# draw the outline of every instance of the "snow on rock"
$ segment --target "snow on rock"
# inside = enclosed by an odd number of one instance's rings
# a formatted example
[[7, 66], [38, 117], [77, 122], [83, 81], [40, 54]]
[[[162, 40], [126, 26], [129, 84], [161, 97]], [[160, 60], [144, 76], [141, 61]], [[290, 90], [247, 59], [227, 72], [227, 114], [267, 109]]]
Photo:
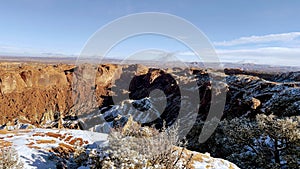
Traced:
[[52, 158], [55, 150], [59, 149], [67, 151], [74, 151], [74, 145], [78, 144], [82, 146], [87, 145], [93, 145], [96, 141], [98, 145], [105, 144], [107, 141], [107, 136], [106, 134], [87, 131], [79, 130], [62, 130], [44, 129], [36, 128], [38, 129], [26, 130], [16, 130], [12, 131], [0, 130], [0, 147], [6, 146], [10, 146], [16, 149], [20, 158], [24, 164], [24, 168], [56, 168], [56, 163], [55, 158]]
[[[57, 159], [53, 156], [56, 150], [62, 154], [66, 152], [73, 152], [75, 144], [79, 144], [81, 146], [87, 146], [92, 147], [96, 149], [100, 146], [106, 146], [108, 142], [107, 139], [107, 134], [101, 133], [82, 130], [71, 130], [43, 129], [38, 128], [34, 129], [18, 130], [10, 131], [4, 130], [0, 130], [0, 147], [14, 147], [17, 151], [20, 158], [24, 164], [24, 168], [28, 168], [32, 169], [37, 168], [57, 168]], [[190, 165], [189, 167], [195, 169], [209, 168], [222, 169], [237, 169], [237, 166], [225, 160], [211, 157], [208, 153], [204, 154], [184, 149], [182, 158], [180, 159], [179, 163], [186, 164], [188, 160]], [[174, 147], [176, 153], [181, 153], [182, 148], [178, 147]], [[78, 168], [89, 168], [85, 166], [82, 166]]]
[[[236, 169], [240, 168], [238, 167], [234, 164], [226, 160], [211, 157], [209, 153], [205, 153], [205, 154], [197, 152], [184, 149], [182, 155], [182, 157], [179, 164], [187, 164], [188, 161], [189, 163], [188, 167], [194, 169]], [[175, 147], [173, 148], [177, 151], [175, 153], [181, 154], [182, 148], [179, 147]]]

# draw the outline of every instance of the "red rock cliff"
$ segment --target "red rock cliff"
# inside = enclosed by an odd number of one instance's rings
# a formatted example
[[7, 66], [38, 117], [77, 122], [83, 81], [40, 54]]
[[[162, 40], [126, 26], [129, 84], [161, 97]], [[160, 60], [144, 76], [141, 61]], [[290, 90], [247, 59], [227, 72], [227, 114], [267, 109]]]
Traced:
[[[0, 124], [4, 124], [18, 117], [21, 122], [31, 123], [36, 125], [42, 123], [42, 118], [44, 114], [50, 111], [52, 112], [56, 111], [60, 112], [64, 115], [69, 115], [73, 113], [83, 113], [96, 107], [102, 104], [103, 99], [100, 97], [108, 94], [106, 88], [110, 85], [111, 78], [118, 66], [112, 65], [102, 65], [96, 68], [88, 64], [84, 65], [79, 68], [73, 65], [62, 64], [56, 65], [50, 64], [32, 63], [28, 64], [22, 63], [0, 63], [0, 114]], [[91, 71], [95, 70], [97, 86], [93, 86], [93, 83], [88, 82], [86, 76], [81, 82], [80, 80], [81, 85], [75, 84], [73, 82], [83, 77], [75, 73], [80, 72], [80, 69], [86, 69], [89, 66]], [[85, 99], [87, 104], [81, 105], [76, 104], [80, 99], [80, 103], [85, 103]], [[89, 94], [94, 91], [96, 92], [96, 97]], [[73, 70], [79, 69], [75, 72]]]

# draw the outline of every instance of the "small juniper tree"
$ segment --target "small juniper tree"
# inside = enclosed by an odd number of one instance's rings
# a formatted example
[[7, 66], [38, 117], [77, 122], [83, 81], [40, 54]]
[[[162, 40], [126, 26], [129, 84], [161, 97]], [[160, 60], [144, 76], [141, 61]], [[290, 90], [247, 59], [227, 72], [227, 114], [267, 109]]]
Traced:
[[300, 116], [279, 118], [273, 115], [257, 115], [255, 120], [251, 120], [246, 118], [235, 118], [229, 121], [225, 120], [221, 122], [220, 127], [224, 135], [214, 135], [214, 137], [216, 144], [221, 144], [224, 152], [227, 152], [225, 158], [244, 168], [297, 168], [300, 164]]
[[273, 157], [274, 161], [282, 167], [284, 168], [288, 167], [289, 168], [297, 168], [300, 164], [300, 116], [284, 117], [286, 118], [280, 119], [273, 115], [265, 116], [267, 115], [257, 115], [257, 119], [259, 130], [263, 131], [263, 138], [269, 138], [270, 147], [269, 147]]

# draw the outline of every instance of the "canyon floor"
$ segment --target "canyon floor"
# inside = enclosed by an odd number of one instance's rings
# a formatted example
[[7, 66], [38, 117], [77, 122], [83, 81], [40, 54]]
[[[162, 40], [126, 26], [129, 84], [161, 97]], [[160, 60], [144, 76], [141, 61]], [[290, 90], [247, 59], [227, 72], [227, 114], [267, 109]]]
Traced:
[[[202, 146], [197, 143], [200, 130], [198, 129], [206, 119], [209, 113], [210, 105], [215, 102], [223, 109], [221, 119], [231, 120], [237, 118], [247, 118], [252, 119], [259, 114], [273, 115], [285, 117], [295, 116], [299, 115], [300, 105], [300, 69], [296, 67], [259, 65], [249, 64], [222, 64], [223, 68], [205, 68], [201, 63], [185, 63], [186, 67], [179, 67], [171, 64], [160, 66], [154, 63], [119, 64], [116, 59], [99, 64], [87, 63], [83, 61], [77, 62], [72, 58], [34, 58], [2, 57], [0, 64], [0, 123], [1, 127], [0, 134], [0, 147], [14, 147], [23, 163], [25, 168], [56, 168], [61, 154], [71, 155], [77, 145], [89, 149], [97, 149], [101, 145], [107, 144], [107, 135], [113, 128], [125, 126], [129, 116], [146, 126], [154, 126], [160, 129], [165, 122], [167, 126], [171, 126], [180, 116], [183, 124], [189, 124], [187, 136], [189, 140], [188, 149], [205, 153], [211, 150], [209, 146]], [[238, 168], [233, 164], [223, 159], [213, 158], [206, 154], [188, 151], [202, 157], [194, 162], [194, 168]], [[213, 156], [225, 157], [217, 151]], [[213, 100], [214, 97], [223, 96], [220, 100]], [[194, 118], [193, 124], [190, 123], [189, 118]], [[70, 164], [66, 160], [62, 165]]]

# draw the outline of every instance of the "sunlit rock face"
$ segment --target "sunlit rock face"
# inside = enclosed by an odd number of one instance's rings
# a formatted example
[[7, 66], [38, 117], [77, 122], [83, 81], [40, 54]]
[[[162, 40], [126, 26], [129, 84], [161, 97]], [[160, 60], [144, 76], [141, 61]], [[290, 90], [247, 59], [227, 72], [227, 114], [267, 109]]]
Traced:
[[[134, 120], [147, 125], [154, 125], [159, 128], [163, 125], [164, 120], [169, 126], [179, 118], [183, 120], [193, 118], [200, 120], [205, 120], [210, 109], [212, 95], [226, 94], [226, 103], [224, 109], [221, 113], [223, 118], [232, 118], [242, 116], [254, 116], [258, 113], [275, 114], [281, 115], [282, 112], [290, 112], [290, 114], [299, 114], [299, 72], [279, 73], [254, 72], [237, 69], [227, 69], [220, 71], [209, 69], [178, 67], [166, 67], [162, 68], [146, 66], [139, 64], [128, 65], [106, 64], [99, 65], [89, 64], [72, 65], [68, 64], [18, 63], [1, 63], [0, 68], [0, 110], [2, 115], [0, 121], [1, 125], [14, 121], [17, 117], [20, 122], [41, 126], [45, 124], [50, 120], [61, 121], [69, 126], [80, 123], [79, 128], [103, 131], [107, 131], [115, 125], [122, 125], [118, 121], [125, 121], [129, 114], [133, 116]], [[55, 117], [56, 111], [60, 114], [59, 118]]]
[[[263, 79], [256, 76], [244, 75], [239, 74], [227, 76], [227, 83], [229, 86], [229, 91], [227, 94], [227, 101], [225, 111], [225, 117], [238, 117], [244, 115], [254, 116], [259, 113], [274, 114], [280, 116], [285, 116], [283, 112], [289, 112], [290, 114], [286, 116], [295, 115], [299, 115], [300, 112], [298, 107], [299, 97], [299, 83], [293, 80], [292, 78], [290, 82], [286, 82], [286, 79], [282, 79], [282, 81], [273, 81]], [[284, 75], [276, 75], [275, 80], [279, 77]], [[233, 114], [234, 112], [239, 114]]]

